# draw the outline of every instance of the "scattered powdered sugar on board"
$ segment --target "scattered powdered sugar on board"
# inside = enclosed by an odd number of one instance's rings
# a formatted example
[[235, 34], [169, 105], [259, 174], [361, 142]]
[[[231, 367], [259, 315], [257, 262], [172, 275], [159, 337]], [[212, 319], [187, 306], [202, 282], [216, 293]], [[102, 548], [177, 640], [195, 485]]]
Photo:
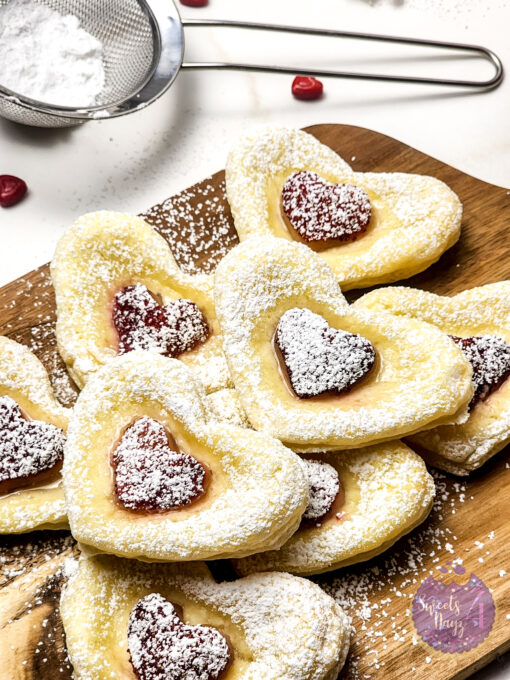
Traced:
[[16, 281], [16, 288], [11, 289], [12, 283], [0, 292], [0, 311], [3, 321], [1, 332], [10, 338], [28, 347], [40, 360], [47, 370], [55, 396], [63, 406], [72, 406], [78, 394], [78, 390], [68, 373], [64, 363], [57, 351], [55, 329], [55, 303], [54, 292], [48, 267], [44, 265], [31, 274]]
[[[73, 405], [78, 395], [78, 389], [69, 375], [62, 359], [58, 353], [56, 345], [55, 326], [54, 321], [48, 321], [24, 330], [20, 338], [15, 334], [9, 334], [11, 338], [27, 346], [41, 361], [47, 370], [55, 396], [62, 405], [69, 407]], [[26, 337], [29, 332], [29, 338]]]
[[[5, 604], [0, 615], [0, 640], [3, 668], [31, 671], [34, 678], [58, 678], [62, 680], [70, 680], [73, 676], [65, 645], [65, 636], [59, 613], [59, 602], [62, 583], [76, 568], [77, 552], [74, 541], [67, 531], [43, 531], [32, 534], [2, 536], [0, 543], [0, 585]], [[27, 632], [22, 656], [19, 649], [9, 638], [10, 625], [26, 627]]]
[[153, 207], [141, 215], [151, 225], [169, 242], [173, 255], [182, 269], [191, 275], [199, 272], [211, 273], [226, 253], [239, 242], [234, 228], [229, 206], [225, 194], [224, 172], [214, 175], [198, 185], [169, 198], [161, 204]]
[[[348, 662], [342, 676], [342, 680], [365, 680], [388, 677], [385, 670], [385, 657], [392, 658], [391, 652], [387, 650], [396, 643], [412, 650], [417, 643], [410, 616], [412, 600], [422, 581], [429, 575], [438, 575], [438, 569], [449, 560], [453, 565], [462, 564], [468, 555], [475, 569], [483, 563], [477, 556], [469, 555], [473, 551], [482, 550], [483, 556], [490, 555], [482, 542], [474, 540], [467, 541], [449, 526], [455, 521], [454, 517], [465, 502], [475, 506], [476, 500], [473, 489], [465, 482], [460, 482], [438, 471], [431, 470], [436, 486], [436, 495], [432, 512], [427, 520], [417, 529], [399, 541], [394, 549], [369, 562], [313, 578], [344, 610], [351, 618], [354, 635]], [[490, 543], [496, 536], [492, 531], [488, 538]], [[405, 608], [401, 607], [400, 602], [405, 602]], [[400, 606], [394, 606], [397, 599]]]

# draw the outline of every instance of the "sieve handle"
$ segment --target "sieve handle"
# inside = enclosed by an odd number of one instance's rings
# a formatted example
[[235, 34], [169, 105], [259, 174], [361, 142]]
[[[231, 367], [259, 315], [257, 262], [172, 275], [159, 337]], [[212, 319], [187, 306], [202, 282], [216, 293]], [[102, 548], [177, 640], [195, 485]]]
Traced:
[[366, 40], [407, 45], [422, 46], [461, 52], [471, 55], [475, 55], [491, 63], [496, 71], [489, 80], [466, 80], [370, 73], [316, 69], [286, 66], [217, 62], [184, 62], [181, 68], [192, 69], [214, 69], [248, 71], [324, 77], [331, 77], [366, 80], [453, 86], [454, 87], [468, 87], [486, 90], [498, 87], [503, 80], [504, 70], [500, 58], [491, 50], [485, 47], [476, 45], [375, 34], [270, 24], [208, 19], [201, 20], [183, 19], [181, 24], [185, 27], [226, 27], [331, 37]]

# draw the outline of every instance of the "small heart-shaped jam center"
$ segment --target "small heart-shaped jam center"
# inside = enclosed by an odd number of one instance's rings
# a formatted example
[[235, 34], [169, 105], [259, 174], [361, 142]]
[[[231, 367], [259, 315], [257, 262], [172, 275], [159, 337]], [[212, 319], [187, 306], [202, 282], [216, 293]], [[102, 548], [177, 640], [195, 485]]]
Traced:
[[376, 356], [371, 342], [362, 336], [331, 328], [324, 318], [307, 309], [293, 308], [284, 313], [277, 325], [276, 343], [281, 353], [288, 375], [291, 386], [298, 397], [303, 398], [312, 397], [328, 392], [342, 393], [348, 391], [370, 371], [374, 364]]
[[473, 370], [474, 395], [470, 404], [471, 408], [479, 401], [484, 400], [502, 384], [510, 375], [510, 346], [504, 339], [494, 336], [487, 335], [464, 338], [450, 336], [460, 348], [471, 365]]
[[319, 525], [326, 515], [330, 512], [341, 489], [341, 486], [337, 470], [329, 464], [322, 461], [306, 459], [304, 461], [306, 474], [308, 478], [309, 488], [309, 501], [302, 518], [307, 524]]
[[190, 300], [179, 299], [165, 306], [160, 305], [146, 287], [140, 284], [136, 284], [124, 288], [116, 294], [113, 307], [113, 322], [118, 334], [119, 342], [118, 353], [122, 354], [138, 349], [155, 351], [168, 356], [175, 357], [199, 344], [207, 339], [209, 332], [207, 324], [197, 305]]
[[360, 234], [366, 231], [372, 212], [370, 200], [366, 192], [361, 187], [350, 184], [332, 184], [313, 172], [303, 171], [292, 174], [286, 181], [283, 187], [281, 197], [283, 211], [291, 226], [303, 240], [310, 243], [334, 240], [345, 241], [355, 240]]
[[173, 604], [157, 593], [151, 593], [137, 602], [130, 615], [128, 629], [128, 645], [131, 663], [138, 680], [217, 680], [229, 666], [230, 658], [229, 644], [225, 638], [217, 629], [200, 625], [187, 625], [181, 621]]
[[3, 396], [0, 400], [0, 493], [5, 493], [13, 489], [41, 482], [56, 473], [62, 464], [65, 439], [63, 431], [50, 423], [34, 420], [25, 420], [18, 405], [11, 397]]
[[189, 454], [172, 450], [165, 428], [160, 423], [150, 418], [144, 417], [137, 420], [126, 429], [112, 455], [112, 464], [115, 475], [115, 493], [118, 503], [128, 509], [149, 512], [157, 512], [177, 509], [191, 504], [205, 492], [206, 470], [198, 461]]

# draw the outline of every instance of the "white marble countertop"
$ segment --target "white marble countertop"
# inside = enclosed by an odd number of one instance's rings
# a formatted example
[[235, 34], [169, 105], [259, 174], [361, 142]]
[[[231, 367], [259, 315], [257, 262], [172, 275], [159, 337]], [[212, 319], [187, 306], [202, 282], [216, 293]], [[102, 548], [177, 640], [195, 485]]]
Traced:
[[[0, 119], [0, 173], [17, 174], [28, 182], [30, 193], [22, 203], [10, 209], [0, 209], [0, 286], [50, 259], [58, 236], [82, 212], [104, 208], [137, 212], [180, 190], [224, 166], [226, 150], [238, 134], [247, 127], [269, 121], [290, 126], [335, 122], [368, 127], [395, 137], [474, 176], [510, 188], [510, 78], [497, 90], [483, 94], [437, 87], [325, 79], [325, 98], [315, 102], [298, 102], [290, 95], [291, 76], [221, 72], [182, 72], [166, 95], [145, 111], [120, 119], [94, 122], [67, 130], [43, 130], [24, 128]], [[239, 19], [385, 33], [482, 44], [493, 48], [510, 70], [510, 42], [508, 38], [510, 0], [315, 0], [312, 4], [303, 0], [244, 0], [212, 0], [206, 9], [181, 8], [183, 16]], [[421, 50], [414, 61], [408, 49], [361, 43], [218, 29], [187, 29], [186, 59], [248, 60], [271, 63], [376, 70], [440, 74], [446, 77], [488, 77], [489, 67], [473, 60], [426, 60]], [[510, 678], [509, 657], [476, 675], [480, 680]]]

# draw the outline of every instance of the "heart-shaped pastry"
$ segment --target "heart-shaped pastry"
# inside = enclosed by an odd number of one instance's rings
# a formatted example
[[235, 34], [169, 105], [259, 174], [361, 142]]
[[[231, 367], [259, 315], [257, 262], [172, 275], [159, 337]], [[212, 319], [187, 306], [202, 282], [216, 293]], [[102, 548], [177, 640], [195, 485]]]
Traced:
[[437, 295], [424, 291], [406, 287], [389, 287], [373, 291], [362, 297], [354, 304], [356, 308], [378, 312], [382, 311], [409, 318], [422, 320], [434, 325], [450, 336], [461, 349], [471, 364], [473, 371], [472, 375], [475, 392], [469, 411], [469, 418], [463, 423], [444, 425], [416, 434], [409, 438], [409, 442], [432, 464], [455, 474], [465, 475], [481, 466], [484, 462], [507, 445], [510, 440], [510, 281], [503, 281], [464, 291], [451, 297]]
[[132, 665], [139, 680], [217, 680], [229, 665], [230, 653], [228, 644], [224, 636], [214, 628], [198, 625], [192, 626], [184, 624], [178, 616], [174, 606], [158, 593], [151, 593], [138, 601], [130, 614], [128, 630], [128, 646]]
[[[467, 406], [472, 396], [471, 367], [461, 352], [445, 334], [425, 323], [386, 314], [361, 312], [347, 305], [331, 271], [320, 256], [305, 245], [277, 238], [253, 237], [230, 251], [216, 269], [215, 304], [224, 339], [224, 349], [236, 390], [252, 426], [277, 438], [295, 450], [306, 451], [351, 449], [372, 443], [393, 439], [442, 423], [467, 417]], [[301, 394], [316, 394], [335, 385], [341, 389], [364, 376], [356, 388], [342, 393], [328, 392], [315, 399], [299, 399], [288, 384], [275, 343], [278, 330], [285, 329], [289, 321], [282, 350], [291, 378]], [[352, 357], [354, 365], [345, 372], [343, 367]], [[327, 345], [333, 337], [340, 347]], [[297, 303], [308, 311], [296, 310]]]
[[462, 207], [458, 198], [441, 180], [423, 175], [399, 173], [355, 173], [341, 157], [310, 134], [299, 130], [263, 126], [242, 137], [229, 154], [226, 166], [226, 191], [237, 233], [241, 241], [256, 236], [274, 236], [291, 240], [303, 240], [317, 250], [333, 271], [343, 290], [366, 287], [406, 278], [426, 269], [457, 241], [460, 234]]
[[[425, 520], [431, 510], [435, 493], [434, 482], [422, 458], [399, 440], [364, 448], [348, 451], [340, 456], [335, 453], [310, 454], [314, 459], [305, 459], [312, 490], [310, 508], [320, 518], [313, 520], [304, 518], [299, 530], [278, 550], [255, 554], [233, 562], [240, 576], [263, 571], [282, 571], [303, 575], [311, 575], [330, 571], [370, 559], [383, 552]], [[332, 496], [339, 487], [341, 492]]]
[[144, 285], [138, 284], [124, 288], [116, 294], [113, 309], [113, 321], [119, 337], [119, 355], [137, 349], [152, 350], [171, 357], [176, 357], [208, 339], [208, 327], [202, 314], [196, 304], [189, 300], [179, 299], [162, 307]]
[[308, 500], [308, 486], [299, 457], [276, 440], [266, 435], [218, 421], [212, 414], [204, 389], [193, 372], [180, 361], [137, 350], [115, 358], [92, 377], [80, 394], [73, 410], [73, 424], [67, 440], [63, 476], [71, 530], [76, 540], [97, 550], [140, 559], [183, 562], [188, 560], [226, 558], [280, 546], [298, 527]]
[[294, 308], [285, 312], [278, 323], [276, 334], [276, 342], [282, 354], [292, 388], [300, 399], [329, 392], [341, 393], [349, 390], [371, 370], [375, 361], [375, 352], [369, 340], [358, 335], [331, 328], [325, 319], [307, 309]]
[[0, 494], [8, 492], [13, 489], [29, 485], [38, 480], [42, 482], [60, 469], [62, 462], [65, 436], [62, 430], [49, 423], [36, 420], [26, 420], [23, 416], [18, 404], [9, 396], [0, 397]]
[[0, 534], [20, 533], [41, 529], [67, 529], [67, 522], [62, 483], [59, 475], [69, 414], [55, 399], [46, 370], [37, 357], [24, 346], [4, 336], [0, 336]]
[[317, 173], [304, 171], [292, 174], [285, 182], [282, 189], [282, 208], [292, 227], [305, 242], [324, 242], [332, 239], [342, 241], [354, 240], [367, 229], [371, 214], [370, 200], [365, 190], [359, 186], [351, 184], [333, 184], [322, 179]]
[[208, 392], [231, 385], [222, 349], [222, 344], [212, 298], [213, 281], [210, 275], [190, 275], [181, 271], [173, 257], [168, 244], [155, 230], [140, 218], [128, 214], [103, 211], [85, 215], [64, 233], [57, 246], [51, 267], [57, 306], [57, 340], [59, 350], [75, 383], [82, 388], [91, 374], [116, 356], [134, 349], [143, 349], [176, 357], [196, 370]]
[[203, 562], [169, 564], [147, 563], [104, 555], [86, 557], [82, 554], [75, 573], [70, 577], [62, 593], [60, 611], [65, 630], [67, 650], [73, 665], [75, 680], [98, 680], [135, 677], [139, 680], [210, 680], [223, 677], [241, 680], [332, 680], [338, 677], [349, 648], [350, 626], [348, 618], [333, 598], [311, 581], [284, 573], [258, 573], [245, 578], [217, 583]]
[[[283, 571], [303, 575], [317, 574], [364, 561], [386, 550], [399, 538], [413, 529], [426, 518], [432, 506], [435, 491], [434, 482], [421, 458], [400, 440], [349, 451], [340, 457], [336, 452], [308, 454], [313, 458], [302, 458], [309, 485], [309, 500], [299, 529], [280, 550], [255, 554], [233, 562], [237, 571], [242, 575], [259, 571]], [[235, 390], [225, 389], [208, 396], [217, 418], [250, 426]]]
[[190, 504], [204, 494], [206, 471], [198, 461], [188, 454], [170, 449], [166, 429], [158, 421], [145, 417], [137, 420], [126, 429], [112, 455], [115, 480], [115, 494], [118, 502], [125, 508], [150, 512], [156, 512], [180, 508]]

